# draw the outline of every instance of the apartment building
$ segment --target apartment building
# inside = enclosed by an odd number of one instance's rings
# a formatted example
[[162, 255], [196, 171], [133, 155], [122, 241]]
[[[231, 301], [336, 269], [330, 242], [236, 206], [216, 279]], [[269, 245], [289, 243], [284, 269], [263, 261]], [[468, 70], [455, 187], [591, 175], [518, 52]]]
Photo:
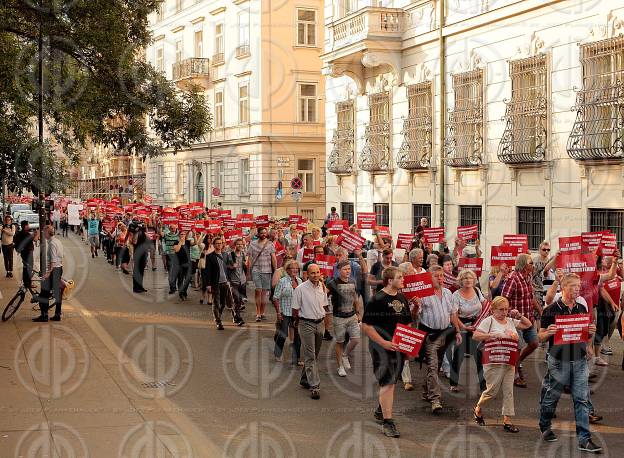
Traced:
[[528, 233], [531, 250], [543, 239], [551, 240], [556, 250], [558, 237], [607, 228], [617, 233], [619, 245], [624, 238], [624, 100], [624, 1], [471, 0], [361, 1], [332, 0], [325, 3], [324, 73], [326, 78], [327, 166], [327, 206], [336, 206], [343, 216], [352, 220], [358, 211], [376, 211], [379, 225], [390, 225], [394, 235], [412, 231], [422, 216], [430, 217], [433, 226], [444, 225], [451, 242], [457, 226], [479, 224], [485, 254], [507, 234]]
[[[219, 204], [235, 213], [244, 212], [258, 214], [287, 215], [297, 210], [311, 219], [322, 220], [325, 208], [325, 170], [324, 79], [321, 73], [323, 3], [319, 0], [203, 0], [165, 0], [150, 21], [154, 41], [146, 51], [147, 59], [183, 90], [190, 84], [199, 85], [204, 91], [213, 116], [213, 130], [201, 141], [186, 150], [147, 160], [145, 166], [148, 192], [158, 204], [171, 205], [200, 200], [210, 207]], [[297, 176], [303, 180], [301, 199], [296, 202], [291, 195], [290, 180]]]

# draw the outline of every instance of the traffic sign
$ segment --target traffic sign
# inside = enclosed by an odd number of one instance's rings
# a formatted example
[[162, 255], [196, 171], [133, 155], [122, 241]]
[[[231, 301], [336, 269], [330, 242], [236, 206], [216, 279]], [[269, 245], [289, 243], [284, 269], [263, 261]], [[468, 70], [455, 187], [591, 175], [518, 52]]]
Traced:
[[212, 190], [212, 195], [215, 197], [219, 197], [221, 194], [221, 192], [219, 188], [217, 187], [213, 187]]
[[300, 177], [293, 177], [290, 183], [292, 189], [297, 190], [301, 189], [303, 187], [303, 183]]

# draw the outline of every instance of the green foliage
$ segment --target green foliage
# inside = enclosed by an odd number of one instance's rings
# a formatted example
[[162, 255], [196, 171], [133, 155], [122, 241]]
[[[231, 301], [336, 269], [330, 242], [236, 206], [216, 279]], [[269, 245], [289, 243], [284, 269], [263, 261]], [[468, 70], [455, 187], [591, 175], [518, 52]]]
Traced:
[[[159, 0], [4, 0], [0, 5], [0, 176], [7, 178], [11, 189], [33, 186], [38, 189], [58, 190], [66, 184], [68, 166], [78, 163], [88, 143], [107, 145], [119, 153], [146, 157], [159, 155], [166, 149], [176, 152], [201, 139], [211, 128], [211, 115], [200, 88], [193, 87], [183, 92], [145, 61], [143, 54], [150, 41], [147, 15], [156, 9]], [[44, 118], [49, 141], [41, 148], [37, 147], [37, 115], [38, 105], [37, 50], [40, 24], [44, 41]]]

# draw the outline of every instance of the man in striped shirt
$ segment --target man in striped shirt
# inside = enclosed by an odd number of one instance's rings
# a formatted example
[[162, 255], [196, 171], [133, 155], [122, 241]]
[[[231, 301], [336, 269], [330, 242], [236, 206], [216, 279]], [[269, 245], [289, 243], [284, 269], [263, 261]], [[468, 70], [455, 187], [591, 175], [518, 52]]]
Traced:
[[49, 299], [53, 293], [55, 300], [55, 311], [54, 316], [50, 319], [53, 321], [61, 321], [62, 292], [63, 252], [63, 246], [59, 240], [54, 237], [55, 233], [53, 225], [49, 225], [44, 228], [44, 234], [47, 245], [47, 271], [42, 277], [41, 292], [39, 296], [40, 309], [41, 315], [33, 319], [34, 322], [48, 322]]

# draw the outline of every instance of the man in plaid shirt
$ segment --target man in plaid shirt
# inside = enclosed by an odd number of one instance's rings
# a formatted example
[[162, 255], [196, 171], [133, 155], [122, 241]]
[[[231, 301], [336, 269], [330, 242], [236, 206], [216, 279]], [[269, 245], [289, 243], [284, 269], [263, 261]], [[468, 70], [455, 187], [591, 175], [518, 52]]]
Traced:
[[[534, 322], [534, 309], [541, 316], [541, 308], [535, 299], [532, 283], [533, 266], [533, 262], [529, 254], [522, 253], [516, 258], [515, 269], [506, 282], [500, 294], [507, 298], [510, 304], [510, 310], [517, 310], [522, 315]], [[535, 329], [533, 326], [522, 331], [523, 339], [527, 344], [522, 351], [517, 361], [514, 385], [525, 388], [528, 387], [522, 373], [521, 362], [533, 352], [538, 346], [538, 337]]]

